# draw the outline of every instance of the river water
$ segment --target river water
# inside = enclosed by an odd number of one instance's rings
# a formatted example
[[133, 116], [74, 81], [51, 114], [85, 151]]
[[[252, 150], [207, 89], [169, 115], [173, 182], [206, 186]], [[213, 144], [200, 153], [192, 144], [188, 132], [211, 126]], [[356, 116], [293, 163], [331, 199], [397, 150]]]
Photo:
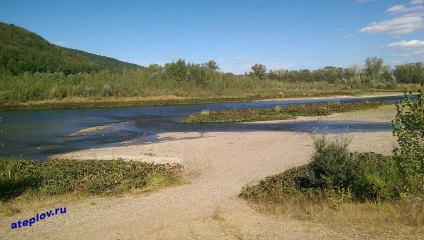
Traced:
[[[86, 149], [121, 145], [131, 143], [144, 143], [158, 141], [155, 134], [170, 132], [200, 132], [223, 131], [232, 132], [255, 131], [285, 131], [304, 132], [323, 131], [331, 133], [355, 132], [392, 131], [391, 123], [352, 122], [340, 121], [314, 121], [298, 122], [241, 124], [233, 123], [185, 124], [181, 121], [187, 116], [205, 109], [212, 110], [242, 109], [251, 108], [270, 108], [278, 105], [282, 106], [299, 104], [322, 103], [337, 101], [344, 103], [366, 100], [373, 101], [391, 101], [402, 100], [404, 96], [393, 96], [389, 97], [351, 98], [338, 98], [276, 101], [265, 101], [188, 105], [141, 107], [113, 108], [83, 109], [55, 110], [26, 110], [0, 111], [1, 120], [0, 127], [4, 132], [0, 135], [0, 144], [4, 144], [0, 149], [0, 158], [15, 158], [34, 159], [43, 161], [47, 160], [50, 155]], [[98, 126], [109, 126], [106, 128], [95, 132], [76, 135], [71, 135], [81, 130]]]

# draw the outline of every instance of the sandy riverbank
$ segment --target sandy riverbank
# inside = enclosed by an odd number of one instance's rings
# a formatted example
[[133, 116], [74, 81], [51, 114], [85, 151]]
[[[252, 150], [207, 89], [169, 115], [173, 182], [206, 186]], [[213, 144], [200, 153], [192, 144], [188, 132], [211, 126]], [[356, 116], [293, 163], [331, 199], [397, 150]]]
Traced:
[[389, 92], [391, 93], [385, 92], [375, 92], [373, 93], [368, 93], [353, 95], [339, 95], [324, 97], [303, 97], [283, 98], [274, 98], [259, 100], [257, 101], [280, 101], [301, 100], [306, 100], [321, 99], [319, 100], [327, 99], [331, 99], [338, 98], [342, 99], [349, 98], [358, 99], [363, 98], [384, 97], [398, 96], [402, 96], [405, 94], [401, 92]]
[[[173, 163], [180, 163], [185, 162], [180, 158], [174, 157], [170, 155], [164, 155], [161, 150], [161, 144], [143, 144], [139, 145], [134, 145], [85, 150], [52, 156], [52, 158], [79, 159], [97, 159], [108, 160], [121, 158], [127, 160], [135, 160], [162, 163], [172, 162]], [[333, 114], [329, 116], [315, 117], [299, 117], [294, 120], [271, 121], [261, 122], [254, 122], [257, 124], [262, 124], [284, 122], [312, 121], [316, 120], [347, 121], [372, 122], [390, 122], [394, 117], [396, 113], [395, 106], [387, 105], [379, 108], [366, 111], [354, 111], [350, 112]], [[345, 134], [345, 137], [352, 138], [351, 150], [364, 151], [372, 151], [387, 154], [391, 154], [392, 147], [395, 142], [391, 132], [380, 132], [378, 133], [355, 133]], [[176, 132], [174, 133], [164, 133], [157, 135], [158, 139], [188, 140], [192, 139], [193, 148], [200, 144], [200, 141], [194, 141], [203, 138], [208, 139], [204, 144], [212, 144], [222, 139], [226, 139], [234, 136], [238, 139], [244, 137], [247, 133], [232, 132], [210, 133], [186, 132]], [[272, 138], [272, 132], [256, 132], [257, 140], [259, 145], [262, 138], [265, 139]], [[381, 140], [375, 138], [374, 145], [361, 146], [363, 138], [372, 138], [374, 137], [378, 138], [382, 136]], [[182, 145], [188, 144], [188, 141], [171, 141], [169, 144], [178, 148]], [[290, 134], [287, 132], [280, 132], [281, 135]], [[303, 134], [295, 134], [296, 136]]]
[[[31, 217], [31, 213], [21, 213], [10, 218], [0, 220], [1, 235], [8, 239], [42, 238], [47, 239], [353, 239], [361, 234], [347, 233], [319, 225], [290, 219], [280, 220], [258, 213], [237, 197], [242, 187], [260, 180], [267, 176], [279, 173], [292, 167], [308, 163], [313, 150], [313, 143], [310, 134], [275, 131], [266, 132], [212, 132], [203, 134], [197, 133], [168, 133], [157, 136], [174, 139], [143, 145], [134, 145], [101, 149], [94, 149], [65, 154], [59, 157], [82, 159], [115, 159], [120, 158], [144, 161], [165, 162], [177, 162], [183, 164], [186, 178], [192, 183], [165, 190], [146, 196], [125, 196], [121, 198], [102, 198], [90, 199], [67, 205], [68, 210], [67, 214], [49, 218], [31, 227], [13, 230], [8, 227], [13, 220]], [[351, 133], [346, 135], [352, 138], [351, 149], [358, 151], [372, 151], [389, 155], [395, 140], [391, 132], [374, 132], [372, 133]], [[388, 122], [394, 117], [395, 107], [385, 106], [378, 109], [361, 112], [346, 113], [318, 118], [320, 119]], [[394, 237], [386, 234], [380, 234], [381, 238]], [[295, 121], [310, 120], [313, 118], [301, 118]]]

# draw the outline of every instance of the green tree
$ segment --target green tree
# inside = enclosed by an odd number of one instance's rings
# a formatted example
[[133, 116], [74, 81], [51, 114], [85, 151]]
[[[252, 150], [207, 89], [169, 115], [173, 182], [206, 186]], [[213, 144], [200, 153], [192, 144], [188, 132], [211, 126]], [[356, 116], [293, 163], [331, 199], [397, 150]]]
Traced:
[[176, 81], [180, 82], [186, 79], [187, 71], [188, 69], [185, 60], [181, 59], [178, 60], [178, 61], [174, 63], [174, 62], [166, 64], [165, 67], [167, 75], [172, 79], [176, 80]]
[[371, 77], [375, 77], [379, 75], [381, 73], [383, 66], [384, 60], [381, 58], [375, 57], [371, 57], [373, 58], [368, 57], [365, 61], [365, 66], [364, 70], [366, 75]]
[[208, 70], [209, 72], [212, 71], [205, 67], [205, 64], [199, 65], [201, 64], [188, 64], [188, 70], [187, 79], [191, 82], [195, 82], [197, 85], [206, 86], [208, 81]]
[[265, 65], [263, 65], [258, 63], [253, 66], [250, 68], [254, 71], [250, 73], [252, 74], [250, 75], [253, 75], [259, 78], [260, 79], [265, 79], [266, 75], [266, 70], [267, 70]]
[[346, 69], [345, 70], [346, 77], [349, 81], [349, 82], [352, 87], [360, 85], [362, 81], [361, 76], [362, 68], [358, 65], [355, 64]]
[[313, 79], [316, 81], [326, 81], [330, 83], [334, 83], [343, 78], [344, 69], [331, 66], [327, 66], [322, 69], [319, 69], [315, 71], [314, 72], [313, 76], [314, 75]]
[[206, 68], [214, 71], [218, 71], [220, 69], [217, 63], [213, 60], [209, 60], [208, 62], [204, 63], [204, 65]]
[[405, 90], [405, 100], [396, 103], [397, 111], [396, 117], [392, 122], [394, 129], [393, 133], [398, 139], [399, 147], [394, 149], [395, 158], [396, 158], [404, 174], [408, 180], [410, 186], [420, 186], [423, 191], [424, 189], [424, 101], [421, 90], [419, 90], [418, 98], [414, 98], [412, 92], [407, 93]]
[[369, 83], [371, 87], [376, 88], [392, 88], [395, 86], [396, 80], [395, 76], [392, 73], [391, 67], [387, 65], [383, 65], [384, 61], [382, 58], [374, 57], [370, 58], [368, 57], [365, 61], [365, 66], [364, 70], [365, 76], [365, 80]]
[[424, 65], [421, 61], [416, 63], [412, 63], [400, 65], [396, 65], [395, 67], [394, 74], [396, 78], [399, 82], [406, 83], [420, 83], [424, 82]]

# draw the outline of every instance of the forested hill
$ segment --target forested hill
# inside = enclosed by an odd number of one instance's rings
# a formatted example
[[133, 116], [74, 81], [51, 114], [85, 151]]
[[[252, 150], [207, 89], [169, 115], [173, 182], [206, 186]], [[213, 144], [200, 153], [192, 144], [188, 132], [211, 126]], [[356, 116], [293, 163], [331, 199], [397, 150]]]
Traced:
[[0, 22], [0, 71], [5, 69], [15, 75], [26, 72], [34, 73], [39, 72], [45, 73], [60, 72], [67, 74], [72, 74], [82, 72], [95, 72], [108, 69], [112, 72], [120, 72], [125, 67], [129, 69], [139, 68], [139, 65], [124, 62], [111, 58], [97, 55], [73, 49], [57, 46], [48, 42], [40, 36], [25, 29], [14, 25]]

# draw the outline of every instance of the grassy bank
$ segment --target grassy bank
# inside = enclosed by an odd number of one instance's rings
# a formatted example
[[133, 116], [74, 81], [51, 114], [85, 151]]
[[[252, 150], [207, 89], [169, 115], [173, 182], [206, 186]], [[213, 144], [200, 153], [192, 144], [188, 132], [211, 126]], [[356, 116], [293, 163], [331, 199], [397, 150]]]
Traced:
[[406, 238], [414, 239], [424, 234], [424, 184], [412, 184], [408, 180], [409, 176], [404, 174], [401, 167], [394, 157], [380, 155], [372, 153], [357, 153], [348, 151], [348, 140], [342, 139], [333, 142], [326, 140], [325, 136], [315, 138], [315, 151], [308, 165], [294, 168], [274, 176], [268, 177], [256, 185], [243, 188], [240, 197], [247, 200], [262, 211], [282, 217], [311, 221], [323, 224], [338, 231], [358, 232], [366, 238], [373, 237]]
[[70, 109], [93, 108], [129, 107], [159, 106], [179, 105], [196, 104], [223, 102], [227, 102], [250, 101], [256, 99], [253, 97], [245, 97], [223, 98], [207, 98], [203, 99], [169, 96], [157, 97], [135, 98], [108, 98], [104, 99], [84, 98], [76, 98], [57, 100], [35, 101], [24, 103], [10, 104], [0, 105], [0, 110], [26, 110], [49, 109]]
[[237, 102], [241, 102], [272, 99], [291, 98], [326, 97], [346, 95], [351, 96], [355, 96], [362, 92], [356, 91], [290, 91], [286, 93], [266, 94], [245, 94], [233, 96], [224, 96], [216, 97], [212, 96], [204, 97], [191, 97], [187, 96], [183, 97], [174, 95], [170, 95], [139, 97], [128, 97], [86, 98], [82, 97], [57, 99], [53, 99], [23, 102], [7, 103], [0, 104], [0, 110], [27, 110], [50, 109], [69, 109], [92, 108], [130, 107], [159, 106], [179, 105], [200, 104], [214, 103]]
[[341, 83], [331, 83], [323, 81], [307, 82], [290, 82], [267, 79], [261, 80], [248, 75], [241, 75], [225, 74], [211, 71], [203, 84], [193, 80], [180, 81], [168, 76], [158, 69], [142, 70], [127, 71], [123, 73], [111, 73], [106, 71], [98, 73], [66, 75], [59, 73], [37, 73], [31, 74], [27, 73], [17, 76], [6, 74], [0, 75], [0, 110], [13, 109], [56, 109], [79, 108], [116, 107], [149, 106], [185, 104], [194, 104], [224, 102], [249, 101], [274, 98], [317, 97], [344, 95], [354, 95], [365, 93], [385, 92], [387, 93], [400, 92], [405, 88], [416, 88], [416, 85], [398, 84], [390, 88], [373, 88], [367, 85], [348, 85]]
[[103, 161], [101, 160], [87, 160], [83, 161], [69, 160], [55, 160], [44, 162], [25, 160], [0, 160], [0, 215], [6, 215], [17, 211], [12, 209], [19, 209], [23, 203], [27, 204], [36, 201], [42, 201], [60, 196], [69, 196], [86, 197], [92, 195], [116, 195], [128, 192], [144, 192], [181, 183], [179, 176], [181, 168], [181, 165], [159, 164], [118, 160]]
[[92, 102], [103, 101], [110, 102], [111, 99], [150, 98], [169, 96], [188, 99], [213, 99], [263, 97], [320, 96], [325, 96], [337, 94], [350, 94], [360, 92], [368, 88], [349, 88], [343, 85], [331, 84], [327, 82], [312, 82], [290, 83], [274, 80], [258, 80], [251, 76], [224, 74], [211, 71], [210, 76], [201, 79], [208, 79], [203, 84], [193, 80], [178, 80], [171, 76], [164, 75], [161, 70], [142, 70], [128, 71], [121, 74], [113, 74], [107, 71], [98, 73], [67, 75], [58, 73], [44, 74], [25, 74], [17, 76], [0, 74], [0, 104], [4, 106], [12, 105], [24, 105], [29, 102], [70, 100], [78, 98]]
[[209, 123], [216, 122], [214, 123], [237, 122], [255, 121], [278, 120], [294, 119], [298, 116], [325, 116], [333, 113], [337, 113], [358, 110], [365, 110], [379, 107], [391, 103], [381, 102], [376, 102], [362, 101], [362, 102], [342, 104], [338, 102], [334, 102], [325, 104], [310, 104], [304, 105], [282, 106], [277, 106], [273, 108], [261, 109], [250, 109], [228, 110], [211, 111], [207, 110], [202, 111], [189, 116], [183, 121], [186, 123]]

